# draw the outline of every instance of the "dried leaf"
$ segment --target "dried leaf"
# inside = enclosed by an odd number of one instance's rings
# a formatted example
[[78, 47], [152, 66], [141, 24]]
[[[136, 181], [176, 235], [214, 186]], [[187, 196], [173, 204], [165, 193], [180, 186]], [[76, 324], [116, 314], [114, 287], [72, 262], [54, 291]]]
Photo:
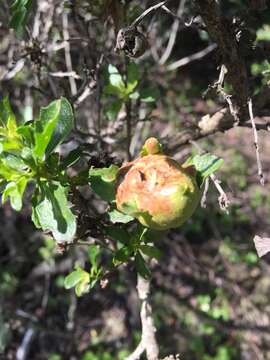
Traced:
[[270, 250], [270, 238], [264, 238], [257, 235], [256, 235], [253, 240], [255, 245], [256, 250], [259, 257], [261, 257], [267, 254]]

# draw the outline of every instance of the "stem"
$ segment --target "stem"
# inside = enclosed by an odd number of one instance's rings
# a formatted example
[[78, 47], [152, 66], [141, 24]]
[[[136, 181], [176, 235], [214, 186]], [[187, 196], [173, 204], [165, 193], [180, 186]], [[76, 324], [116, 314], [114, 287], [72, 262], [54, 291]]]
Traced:
[[[125, 102], [126, 116], [126, 135], [127, 137], [126, 146], [127, 160], [130, 161], [131, 159], [130, 146], [131, 142], [132, 122], [132, 104], [131, 99], [128, 98]], [[128, 79], [128, 71], [129, 59], [127, 58], [125, 58], [125, 75], [124, 82], [126, 87], [127, 87]]]
[[154, 323], [152, 311], [152, 307], [150, 303], [150, 280], [147, 280], [138, 275], [137, 282], [137, 286], [138, 296], [141, 301], [141, 308], [140, 315], [142, 326], [142, 333], [141, 340], [139, 344], [132, 354], [128, 356], [125, 360], [139, 360], [144, 351], [146, 351], [146, 355], [148, 360], [158, 360], [159, 353], [159, 349], [156, 338], [155, 334], [156, 330]]
[[131, 128], [132, 130], [131, 121], [131, 100], [128, 100], [126, 103], [126, 125], [127, 143], [126, 147], [127, 146], [126, 150], [127, 154], [127, 157], [130, 162], [131, 159], [130, 147], [131, 141]]

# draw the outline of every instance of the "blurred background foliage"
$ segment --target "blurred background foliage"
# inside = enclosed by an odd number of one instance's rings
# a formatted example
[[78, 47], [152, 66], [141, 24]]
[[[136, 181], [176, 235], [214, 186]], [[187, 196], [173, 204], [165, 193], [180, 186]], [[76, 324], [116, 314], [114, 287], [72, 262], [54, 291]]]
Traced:
[[[143, 28], [148, 36], [150, 48], [142, 58], [129, 67], [125, 58], [114, 53], [116, 31], [124, 24], [128, 24], [146, 8], [152, 5], [152, 1], [57, 1], [32, 1], [32, 10], [25, 19], [27, 27], [24, 32], [19, 23], [17, 35], [9, 28], [8, 21], [12, 16], [9, 0], [0, 2], [0, 96], [9, 95], [14, 111], [23, 122], [35, 118], [40, 107], [63, 95], [70, 99], [76, 106], [76, 128], [69, 141], [60, 148], [62, 154], [84, 143], [92, 161], [80, 160], [85, 167], [98, 163], [108, 165], [113, 160], [119, 165], [125, 158], [127, 135], [124, 122], [127, 110], [131, 112], [132, 135], [129, 155], [136, 156], [147, 135], [163, 138], [166, 147], [179, 131], [196, 122], [205, 114], [214, 112], [225, 102], [222, 98], [210, 95], [203, 99], [203, 94], [218, 77], [219, 55], [216, 49], [201, 58], [173, 71], [168, 70], [167, 65], [206, 48], [211, 42], [207, 33], [196, 26], [186, 27], [180, 26], [172, 52], [166, 63], [162, 65], [158, 62], [165, 50], [174, 19], [160, 11], [144, 21]], [[228, 215], [219, 209], [216, 190], [210, 186], [205, 209], [199, 208], [190, 221], [179, 229], [171, 231], [155, 244], [164, 253], [159, 263], [152, 264], [153, 278], [152, 295], [157, 333], [162, 355], [179, 353], [181, 359], [207, 360], [270, 359], [269, 333], [270, 319], [269, 291], [270, 287], [269, 257], [258, 260], [252, 239], [256, 233], [266, 236], [270, 234], [270, 202], [269, 185], [261, 187], [258, 182], [251, 129], [237, 128], [222, 134], [214, 135], [199, 142], [204, 149], [222, 157], [225, 162], [218, 175], [231, 202]], [[26, 359], [71, 360], [103, 360], [124, 359], [140, 340], [139, 305], [136, 294], [136, 273], [130, 264], [127, 270], [114, 273], [106, 287], [97, 286], [87, 295], [77, 298], [72, 290], [64, 290], [64, 278], [73, 269], [75, 262], [83, 265], [89, 261], [86, 246], [72, 246], [64, 253], [59, 252], [51, 238], [35, 230], [31, 220], [29, 205], [26, 198], [22, 213], [15, 213], [7, 203], [0, 210], [0, 359], [15, 359], [27, 335], [31, 334]], [[267, 10], [249, 9], [250, 1], [221, 1], [223, 15], [229, 18], [245, 18], [244, 30], [253, 35], [258, 51], [247, 53], [246, 58], [250, 71], [252, 93], [257, 94], [270, 80], [270, 65], [261, 53], [270, 47], [270, 6]], [[260, 133], [262, 161], [266, 180], [270, 180], [269, 133]], [[102, 211], [104, 205], [86, 187], [81, 190], [86, 206], [92, 209], [90, 203]], [[189, 145], [177, 149], [173, 155], [179, 160], [185, 159], [192, 149]], [[193, 16], [192, 3], [183, 1], [182, 17], [187, 20]], [[71, 90], [73, 84], [82, 95], [90, 88], [85, 99], [74, 95]], [[73, 68], [66, 68], [67, 43]], [[179, 1], [174, 0], [170, 5], [172, 11], [177, 12]], [[112, 79], [116, 69], [124, 83], [119, 87], [119, 77]]]

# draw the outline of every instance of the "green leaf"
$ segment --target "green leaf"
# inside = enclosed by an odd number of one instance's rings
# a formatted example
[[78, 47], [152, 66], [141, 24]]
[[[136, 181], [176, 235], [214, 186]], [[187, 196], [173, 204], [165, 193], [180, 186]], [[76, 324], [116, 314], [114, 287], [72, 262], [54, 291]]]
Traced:
[[100, 177], [104, 182], [108, 182], [115, 181], [119, 169], [118, 166], [112, 164], [109, 168], [91, 168], [89, 172], [91, 178], [92, 176]]
[[84, 293], [88, 292], [90, 287], [89, 283], [90, 279], [90, 274], [78, 266], [77, 266], [76, 270], [75, 270], [67, 276], [66, 276], [64, 281], [64, 285], [66, 289], [70, 289], [75, 286], [75, 291], [77, 296], [81, 296]]
[[114, 200], [115, 196], [115, 184], [116, 178], [118, 171], [118, 167], [114, 165], [112, 165], [108, 168], [94, 169], [95, 168], [90, 169], [89, 173], [90, 181], [91, 186], [94, 192], [98, 195], [104, 200], [110, 202]]
[[30, 124], [25, 124], [18, 127], [17, 129], [17, 133], [22, 136], [26, 144], [30, 147], [32, 147], [34, 144], [34, 130], [32, 124], [33, 123], [28, 123]]
[[2, 159], [0, 159], [0, 178], [4, 179], [8, 181], [14, 181], [18, 179], [21, 175], [18, 171], [10, 168], [4, 163]]
[[258, 28], [256, 35], [257, 35], [257, 39], [255, 40], [260, 41], [270, 41], [270, 25], [268, 24], [264, 24], [259, 30]]
[[132, 92], [129, 96], [130, 99], [135, 100], [139, 99], [140, 95], [138, 91], [134, 91], [136, 92]]
[[97, 264], [97, 260], [99, 255], [101, 251], [100, 252], [100, 247], [96, 245], [91, 245], [88, 250], [88, 254], [90, 262], [92, 266], [96, 271], [98, 267]]
[[158, 97], [160, 96], [159, 91], [155, 88], [145, 88], [147, 89], [142, 89], [140, 92], [140, 100], [143, 102], [148, 103], [155, 102]]
[[110, 84], [107, 84], [104, 88], [104, 94], [109, 95], [114, 95], [120, 97], [124, 96], [122, 91], [119, 91], [119, 89], [115, 87]]
[[196, 169], [200, 174], [202, 181], [202, 182], [209, 176], [218, 170], [222, 165], [224, 161], [224, 160], [216, 156], [209, 153], [201, 155], [196, 155], [193, 160], [194, 165]]
[[0, 125], [8, 130], [7, 135], [8, 136], [13, 136], [16, 134], [17, 126], [16, 119], [14, 114], [11, 108], [8, 97], [4, 97], [0, 103]]
[[83, 270], [79, 268], [79, 269], [76, 270], [72, 272], [68, 275], [66, 276], [64, 281], [64, 285], [66, 289], [70, 289], [76, 285], [81, 281], [82, 276], [82, 272]]
[[6, 201], [9, 196], [10, 199], [10, 203], [12, 208], [17, 211], [20, 211], [22, 207], [22, 199], [27, 183], [27, 178], [23, 177], [21, 179], [16, 182], [9, 182], [6, 186], [4, 191], [2, 195], [2, 204]]
[[3, 152], [2, 155], [2, 160], [3, 164], [12, 169], [17, 170], [18, 173], [23, 172], [27, 169], [27, 166], [23, 160], [23, 159], [16, 155], [9, 153]]
[[82, 296], [84, 294], [89, 292], [90, 287], [90, 283], [85, 281], [79, 282], [75, 287], [75, 292], [78, 297]]
[[127, 230], [119, 226], [115, 225], [111, 226], [109, 226], [104, 228], [104, 230], [105, 234], [113, 239], [113, 240], [118, 241], [124, 244], [128, 244], [130, 236]]
[[43, 159], [44, 155], [49, 155], [55, 148], [59, 144], [64, 140], [71, 130], [73, 126], [73, 114], [71, 106], [66, 98], [62, 98], [51, 102], [46, 108], [41, 108], [40, 115], [38, 120], [35, 124], [35, 131], [34, 135], [35, 139], [35, 146], [33, 152], [38, 159]]
[[54, 129], [53, 134], [49, 143], [46, 149], [46, 155], [48, 155], [53, 152], [53, 150], [67, 138], [74, 126], [74, 117], [73, 110], [71, 105], [67, 99], [62, 97], [60, 101], [61, 101], [61, 105], [59, 117], [55, 128]]
[[49, 155], [46, 160], [45, 166], [45, 170], [42, 170], [45, 172], [45, 176], [46, 178], [46, 173], [49, 169], [49, 173], [54, 174], [59, 174], [61, 171], [61, 167], [60, 169], [59, 162], [60, 158], [59, 157], [59, 153], [56, 152]]
[[129, 64], [127, 70], [127, 86], [126, 93], [129, 94], [133, 92], [137, 85], [139, 80], [139, 72], [138, 65], [137, 65], [133, 62]]
[[116, 67], [110, 64], [109, 64], [108, 68], [109, 76], [109, 81], [111, 86], [118, 90], [119, 95], [125, 94], [125, 85], [123, 79], [121, 75]]
[[116, 120], [118, 114], [121, 109], [121, 108], [123, 104], [123, 100], [121, 99], [116, 99], [105, 109], [106, 115], [110, 121]]
[[201, 155], [195, 155], [194, 157], [188, 158], [186, 162], [182, 165], [185, 167], [192, 165], [194, 165], [197, 171], [197, 177], [198, 185], [201, 186], [205, 179], [212, 174], [218, 170], [222, 165], [224, 161], [224, 160], [217, 156], [207, 153], [205, 154]]
[[123, 246], [123, 247], [115, 252], [113, 259], [113, 263], [114, 265], [118, 265], [120, 264], [128, 261], [130, 257], [131, 253], [130, 249], [126, 246]]
[[11, 108], [9, 101], [7, 97], [4, 97], [0, 103], [0, 130], [1, 146], [2, 150], [6, 151], [13, 150], [21, 150], [22, 146], [22, 140], [20, 135], [17, 131], [17, 125], [15, 116]]
[[147, 266], [143, 257], [140, 252], [137, 252], [136, 256], [135, 257], [135, 265], [136, 269], [140, 276], [147, 280], [151, 277], [151, 273]]
[[15, 29], [18, 36], [22, 36], [25, 26], [27, 22], [27, 19], [29, 15], [32, 4], [32, 0], [15, 0], [11, 5], [10, 10], [11, 14], [11, 18], [9, 22], [10, 27]]
[[158, 260], [162, 256], [162, 252], [157, 248], [153, 246], [147, 245], [141, 245], [140, 248], [141, 251], [146, 255], [151, 258], [156, 258]]
[[130, 222], [135, 219], [132, 216], [124, 214], [119, 211], [115, 209], [112, 210], [108, 212], [109, 218], [112, 223], [123, 223], [125, 224]]
[[71, 242], [76, 232], [76, 219], [69, 206], [66, 194], [67, 189], [58, 182], [52, 181], [54, 182], [39, 182], [38, 197], [36, 194], [33, 200], [33, 216], [32, 218], [35, 224], [39, 225], [45, 231], [51, 231], [56, 241], [61, 243], [66, 242]]

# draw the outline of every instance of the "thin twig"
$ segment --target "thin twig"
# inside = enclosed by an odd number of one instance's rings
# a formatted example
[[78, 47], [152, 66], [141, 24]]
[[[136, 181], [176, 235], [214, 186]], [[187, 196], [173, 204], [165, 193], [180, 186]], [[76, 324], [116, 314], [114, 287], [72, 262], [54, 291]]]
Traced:
[[200, 60], [201, 59], [217, 48], [217, 45], [215, 44], [211, 44], [204, 49], [189, 56], [183, 58], [179, 60], [168, 65], [166, 69], [169, 71], [172, 71], [184, 66], [196, 60]]
[[[261, 130], [270, 131], [270, 122], [268, 122], [264, 124], [258, 123], [260, 124], [256, 123], [255, 124], [257, 132], [259, 130]], [[239, 126], [242, 127], [252, 128], [252, 124], [248, 123], [240, 123]]]
[[[126, 119], [126, 148], [127, 160], [130, 161], [131, 159], [130, 147], [132, 136], [131, 134], [132, 130], [132, 104], [130, 99], [129, 98], [125, 104], [126, 116], [125, 121]], [[127, 75], [128, 69], [128, 67], [129, 61], [127, 57], [125, 60], [125, 71]], [[126, 75], [125, 82], [125, 86], [127, 87], [127, 77]]]
[[226, 93], [223, 86], [224, 82], [225, 76], [227, 72], [226, 66], [223, 63], [221, 66], [219, 78], [217, 82], [215, 83], [213, 87], [217, 89], [217, 93], [221, 94], [222, 96], [228, 104], [229, 108], [231, 114], [235, 120], [235, 126], [239, 125], [240, 120], [238, 114], [238, 112], [235, 107], [231, 99], [232, 97], [232, 95]]
[[263, 185], [263, 187], [265, 183], [264, 176], [262, 168], [262, 165], [260, 157], [260, 152], [258, 140], [258, 135], [256, 125], [254, 120], [253, 109], [252, 99], [250, 98], [248, 101], [248, 106], [249, 114], [253, 130], [254, 138], [254, 143], [256, 154], [257, 164], [258, 170], [258, 174], [260, 181], [261, 185]]
[[204, 188], [203, 194], [201, 200], [201, 206], [202, 208], [206, 208], [207, 196], [209, 188], [209, 178], [206, 178]]
[[[166, 49], [163, 54], [159, 61], [159, 64], [162, 65], [167, 61], [170, 56], [172, 51], [175, 44], [176, 39], [178, 30], [180, 25], [180, 19], [178, 18], [176, 18], [173, 23], [168, 43]], [[181, 17], [182, 13], [183, 13], [186, 0], [182, 0], [179, 2], [179, 6], [177, 12], [177, 16], [180, 17]]]
[[219, 203], [220, 209], [224, 211], [228, 214], [229, 214], [228, 208], [230, 204], [230, 202], [226, 194], [222, 188], [220, 184], [222, 182], [213, 174], [211, 174], [210, 177], [220, 195], [218, 199]]
[[168, 2], [168, 0], [164, 1], [163, 1], [145, 10], [139, 17], [135, 19], [131, 25], [131, 27], [135, 27], [139, 25], [142, 20], [150, 13], [160, 8]]
[[[70, 51], [69, 35], [68, 26], [68, 16], [67, 12], [63, 11], [62, 17], [63, 35], [63, 36], [65, 43], [66, 41], [64, 50], [65, 52], [65, 58], [67, 70], [69, 73], [73, 72], [72, 65], [72, 61]], [[77, 94], [77, 86], [74, 77], [69, 77], [70, 88], [71, 90], [71, 95], [74, 96]]]
[[91, 78], [88, 77], [90, 76], [87, 76], [82, 85], [78, 90], [75, 96], [72, 97], [73, 106], [76, 108], [89, 96], [93, 93], [97, 86], [97, 80], [96, 80], [98, 72], [99, 72], [101, 67], [104, 60], [104, 55], [102, 54], [99, 59], [96, 66]]
[[16, 353], [16, 360], [25, 360], [27, 359], [30, 348], [31, 345], [35, 335], [35, 330], [31, 327], [27, 329], [26, 333], [25, 333], [21, 344], [18, 349]]
[[67, 77], [73, 77], [75, 79], [81, 79], [80, 75], [79, 75], [74, 71], [70, 72], [66, 72], [59, 71], [55, 72], [48, 72], [48, 76], [49, 75], [53, 77], [60, 77], [58, 78]]

